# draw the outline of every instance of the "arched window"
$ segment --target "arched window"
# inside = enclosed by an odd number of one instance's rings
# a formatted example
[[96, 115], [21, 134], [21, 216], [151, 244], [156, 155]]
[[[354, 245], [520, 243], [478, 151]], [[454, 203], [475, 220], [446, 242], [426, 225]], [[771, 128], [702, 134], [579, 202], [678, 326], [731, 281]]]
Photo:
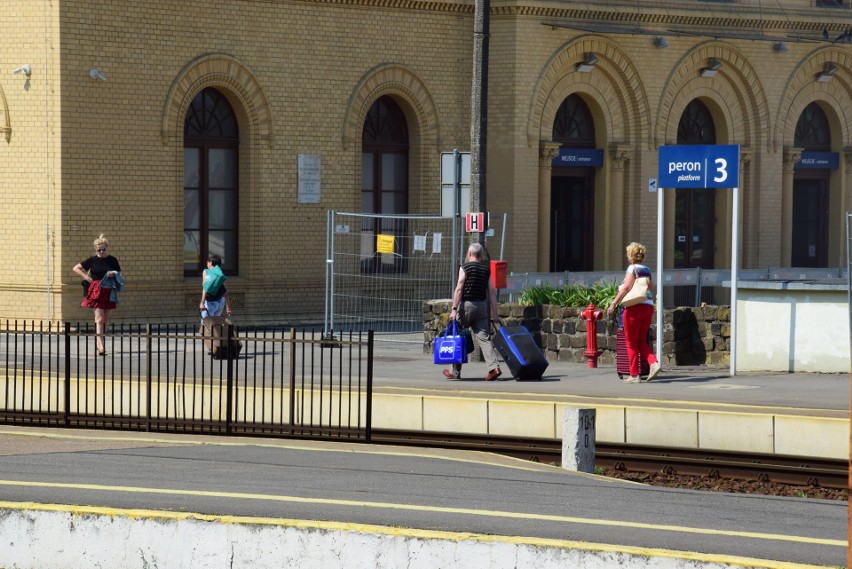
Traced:
[[693, 144], [694, 145], [714, 145], [716, 141], [715, 125], [709, 110], [706, 105], [697, 99], [693, 99], [687, 106], [682, 114], [678, 126], [677, 136], [678, 144], [683, 145]]
[[[409, 140], [406, 119], [399, 105], [391, 97], [383, 96], [376, 100], [369, 110], [364, 122], [362, 140], [361, 210], [365, 213], [390, 214], [408, 214], [408, 172]], [[400, 256], [388, 254], [374, 255], [376, 234], [406, 235], [405, 221], [391, 218], [365, 219], [362, 225], [362, 272], [397, 272], [406, 270]], [[395, 248], [400, 248], [402, 239], [395, 239]]]
[[208, 88], [200, 92], [193, 100], [187, 112], [184, 127], [184, 272], [186, 276], [198, 275], [206, 266], [207, 257], [213, 253], [223, 258], [223, 270], [229, 274], [236, 274], [238, 270], [237, 244], [238, 230], [237, 222], [238, 188], [238, 152], [239, 138], [237, 122], [232, 108], [223, 95], [215, 89]]
[[794, 146], [804, 148], [810, 151], [830, 151], [831, 147], [829, 122], [823, 110], [815, 103], [811, 103], [804, 109], [797, 122], [794, 137]]
[[362, 211], [370, 213], [408, 213], [408, 158], [409, 144], [407, 124], [399, 105], [387, 96], [378, 99], [371, 107], [365, 120], [362, 137]]
[[[710, 189], [676, 189], [675, 212], [675, 243], [674, 262], [675, 268], [714, 268], [715, 244], [715, 190]], [[698, 99], [694, 99], [685, 108], [678, 123], [677, 145], [716, 145], [716, 130], [712, 116], [707, 106]]]
[[566, 146], [583, 147], [595, 147], [595, 135], [594, 122], [590, 110], [582, 98], [574, 94], [567, 97], [562, 103], [557, 111], [552, 130], [552, 140]]

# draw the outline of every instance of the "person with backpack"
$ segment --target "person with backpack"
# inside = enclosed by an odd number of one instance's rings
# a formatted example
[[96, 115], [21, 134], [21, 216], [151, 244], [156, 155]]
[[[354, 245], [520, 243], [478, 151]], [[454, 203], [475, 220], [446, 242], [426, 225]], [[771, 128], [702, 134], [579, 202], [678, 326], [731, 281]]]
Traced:
[[207, 263], [208, 268], [203, 271], [202, 290], [202, 295], [199, 307], [201, 314], [202, 321], [209, 316], [220, 316], [225, 312], [231, 316], [231, 308], [227, 294], [227, 290], [224, 283], [227, 278], [224, 274], [221, 269], [222, 260], [220, 256], [214, 254], [209, 256]]

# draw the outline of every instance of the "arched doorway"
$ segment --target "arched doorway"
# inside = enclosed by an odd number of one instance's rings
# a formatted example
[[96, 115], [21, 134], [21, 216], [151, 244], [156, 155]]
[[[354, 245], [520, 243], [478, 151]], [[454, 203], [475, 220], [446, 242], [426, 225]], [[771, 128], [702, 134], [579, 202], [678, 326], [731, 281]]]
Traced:
[[[594, 197], [595, 167], [554, 166], [551, 171], [551, 213], [550, 271], [593, 271]], [[552, 140], [561, 144], [559, 149], [582, 149], [595, 148], [595, 130], [593, 116], [588, 106], [579, 95], [572, 94], [564, 100], [557, 111], [552, 130]]]
[[[707, 269], [714, 268], [715, 246], [715, 210], [716, 192], [715, 188], [700, 188], [696, 189], [675, 189], [675, 218], [674, 269], [702, 268]], [[678, 124], [677, 145], [713, 145], [717, 144], [715, 123], [707, 106], [700, 100], [694, 99], [685, 107]], [[696, 286], [681, 286], [674, 288], [674, 302], [676, 306], [693, 306], [696, 301]], [[713, 289], [702, 289], [702, 301], [713, 303]]]
[[[828, 263], [829, 189], [830, 169], [796, 169], [793, 183], [791, 267], [826, 267]], [[831, 148], [830, 125], [827, 117], [817, 103], [811, 103], [804, 109], [797, 122], [794, 138], [794, 146], [802, 148], [804, 152], [829, 152]]]
[[[714, 240], [715, 222], [715, 189], [676, 189], [674, 268], [713, 268], [715, 244]], [[699, 100], [695, 99], [688, 104], [679, 121], [677, 137], [677, 145], [716, 145], [715, 125], [707, 106]]]
[[184, 128], [184, 276], [200, 276], [209, 255], [216, 254], [222, 258], [224, 273], [238, 274], [238, 165], [239, 133], [235, 113], [223, 94], [211, 87], [198, 92], [187, 111]]
[[[362, 136], [361, 211], [365, 213], [390, 214], [408, 214], [409, 135], [406, 119], [400, 106], [389, 96], [382, 96], [373, 103], [365, 118]], [[406, 229], [402, 221], [391, 218], [364, 219], [362, 230], [362, 272], [391, 272], [404, 270], [399, 256], [389, 254], [373, 255], [375, 248], [375, 235], [380, 234], [406, 235]], [[395, 239], [395, 247], [400, 247], [401, 239]]]

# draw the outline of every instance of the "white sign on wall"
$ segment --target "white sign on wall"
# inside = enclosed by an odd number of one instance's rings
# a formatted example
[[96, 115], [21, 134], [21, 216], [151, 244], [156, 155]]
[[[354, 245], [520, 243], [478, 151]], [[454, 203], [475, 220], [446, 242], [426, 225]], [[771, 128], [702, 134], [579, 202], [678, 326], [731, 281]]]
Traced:
[[321, 170], [321, 156], [313, 154], [300, 154], [298, 157], [298, 203], [320, 203], [321, 188], [320, 184]]

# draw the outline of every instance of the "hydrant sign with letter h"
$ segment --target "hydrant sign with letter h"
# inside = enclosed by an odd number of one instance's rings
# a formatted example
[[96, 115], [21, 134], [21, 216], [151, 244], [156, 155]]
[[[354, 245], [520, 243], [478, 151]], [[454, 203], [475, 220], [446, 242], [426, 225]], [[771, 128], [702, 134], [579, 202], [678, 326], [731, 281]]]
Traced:
[[473, 232], [479, 233], [485, 231], [485, 218], [484, 213], [480, 212], [475, 213], [471, 212], [466, 214], [466, 232], [470, 233]]

